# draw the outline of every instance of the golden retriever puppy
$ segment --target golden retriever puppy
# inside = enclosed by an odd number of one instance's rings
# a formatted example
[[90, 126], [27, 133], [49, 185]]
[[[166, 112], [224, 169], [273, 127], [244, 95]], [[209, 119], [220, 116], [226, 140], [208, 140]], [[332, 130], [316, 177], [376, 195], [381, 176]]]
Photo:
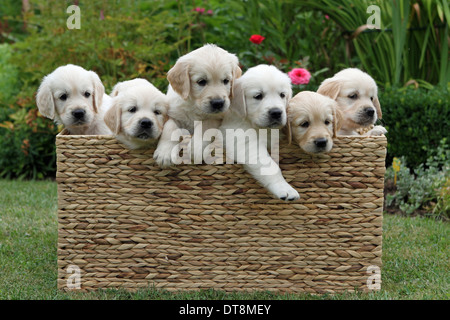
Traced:
[[105, 92], [104, 86], [96, 73], [92, 71], [88, 71], [79, 66], [69, 64], [64, 66], [59, 67], [50, 74], [45, 76], [38, 90], [36, 97], [37, 106], [42, 115], [55, 121], [58, 125], [62, 125], [73, 135], [108, 135], [112, 133], [103, 121], [104, 113], [110, 108], [111, 98]]
[[288, 116], [287, 131], [289, 143], [293, 141], [301, 147], [306, 153], [325, 153], [331, 151], [333, 144], [333, 139], [336, 135], [342, 122], [342, 116], [336, 102], [330, 98], [314, 92], [308, 91], [303, 91], [294, 96], [288, 103], [287, 112]]
[[[366, 73], [356, 68], [348, 68], [337, 73], [331, 78], [324, 80], [317, 91], [319, 93], [327, 96], [337, 101], [339, 108], [342, 112], [343, 119], [342, 126], [338, 134], [343, 135], [358, 135], [357, 130], [362, 128], [366, 128], [374, 125], [377, 120], [382, 118], [382, 113], [379, 101], [377, 95], [377, 86], [373, 78]], [[380, 135], [384, 134], [388, 131], [382, 126], [375, 126], [363, 135]]]
[[113, 97], [117, 96], [119, 93], [128, 89], [131, 88], [141, 85], [148, 86], [149, 84], [153, 86], [148, 80], [141, 78], [134, 78], [136, 79], [121, 82], [117, 83], [113, 88], [111, 92], [110, 96]]
[[112, 89], [115, 94], [112, 100], [112, 106], [105, 115], [104, 120], [106, 124], [111, 130], [118, 140], [130, 149], [137, 149], [155, 147], [160, 136], [167, 118], [168, 103], [167, 97], [149, 82], [143, 79], [136, 79], [119, 83]]
[[[227, 157], [235, 162], [242, 164], [247, 171], [263, 186], [276, 197], [283, 200], [292, 201], [300, 198], [298, 192], [286, 182], [277, 163], [273, 159], [268, 151], [268, 146], [278, 142], [278, 130], [286, 125], [287, 118], [286, 111], [287, 103], [292, 95], [291, 82], [288, 76], [273, 66], [263, 65], [258, 65], [247, 70], [242, 77], [235, 81], [233, 97], [230, 110], [224, 117], [221, 127], [222, 134], [224, 138]], [[276, 136], [272, 137], [274, 132]]]
[[[202, 121], [202, 133], [211, 128], [218, 128], [223, 117], [229, 107], [233, 83], [242, 73], [236, 56], [213, 44], [207, 44], [179, 58], [174, 66], [169, 70], [167, 78], [170, 83], [167, 94], [169, 101], [169, 116], [173, 121], [164, 129], [168, 131], [161, 139], [154, 156], [156, 162], [163, 167], [173, 164], [171, 157], [172, 149], [177, 146], [178, 142], [165, 138], [170, 136], [170, 132], [178, 128], [187, 130], [193, 135], [196, 122]], [[201, 151], [203, 146], [194, 146]]]

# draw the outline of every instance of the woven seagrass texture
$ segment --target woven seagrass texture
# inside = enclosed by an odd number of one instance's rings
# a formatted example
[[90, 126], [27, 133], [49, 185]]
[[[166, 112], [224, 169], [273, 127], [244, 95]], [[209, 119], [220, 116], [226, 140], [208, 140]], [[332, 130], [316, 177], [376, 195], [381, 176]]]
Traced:
[[383, 192], [385, 165], [386, 137], [339, 137], [330, 153], [318, 156], [304, 154], [299, 147], [282, 145], [280, 149], [280, 166], [287, 181], [300, 192], [301, 199], [295, 202], [287, 203], [274, 198], [237, 164], [211, 165], [182, 165], [168, 169], [162, 169], [155, 165], [152, 156], [153, 151], [128, 151], [113, 138], [105, 136], [68, 136], [59, 134], [57, 140], [58, 222], [59, 230], [58, 253], [58, 287], [65, 290], [71, 273], [67, 269], [73, 264], [81, 269], [81, 289], [88, 290], [110, 287], [132, 289], [154, 287], [169, 290], [194, 290], [210, 288], [228, 291], [268, 290], [282, 292], [334, 293], [342, 291], [367, 290], [368, 266], [381, 266]]

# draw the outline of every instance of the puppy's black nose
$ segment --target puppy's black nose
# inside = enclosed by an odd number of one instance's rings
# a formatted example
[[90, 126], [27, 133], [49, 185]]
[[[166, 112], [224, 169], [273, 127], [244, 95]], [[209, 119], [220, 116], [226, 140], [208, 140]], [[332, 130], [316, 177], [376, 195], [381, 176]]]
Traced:
[[212, 99], [210, 102], [210, 104], [212, 108], [213, 111], [220, 111], [224, 108], [225, 102], [225, 100], [221, 99]]
[[372, 118], [374, 116], [375, 112], [375, 110], [373, 108], [369, 107], [367, 108], [365, 108], [364, 111], [368, 117]]
[[270, 109], [268, 113], [269, 113], [269, 117], [274, 120], [278, 120], [281, 119], [282, 115], [282, 110], [281, 110], [277, 108], [272, 108], [274, 109]]
[[328, 140], [325, 138], [319, 138], [314, 141], [315, 145], [319, 148], [325, 148], [327, 144]]
[[140, 127], [144, 129], [148, 129], [152, 127], [153, 126], [153, 122], [149, 119], [146, 118], [142, 119], [141, 119], [139, 123]]
[[79, 120], [83, 118], [84, 117], [86, 112], [84, 111], [86, 110], [81, 109], [77, 109], [73, 111], [72, 112], [73, 117]]

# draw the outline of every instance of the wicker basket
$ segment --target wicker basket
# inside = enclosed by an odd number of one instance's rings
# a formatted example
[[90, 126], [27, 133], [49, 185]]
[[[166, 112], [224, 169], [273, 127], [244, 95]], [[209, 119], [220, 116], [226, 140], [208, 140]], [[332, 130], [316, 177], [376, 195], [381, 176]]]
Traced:
[[368, 270], [381, 268], [383, 193], [385, 167], [386, 137], [341, 137], [336, 139], [332, 152], [326, 155], [312, 156], [304, 153], [296, 146], [280, 146], [280, 166], [286, 179], [300, 192], [301, 199], [291, 204], [273, 198], [239, 165], [181, 165], [173, 169], [162, 169], [153, 164], [152, 151], [129, 151], [110, 136], [69, 136], [62, 133], [56, 137], [57, 153], [58, 210], [59, 241], [58, 246], [58, 288], [68, 290], [68, 283], [72, 276], [69, 266], [77, 266], [82, 289], [115, 288], [133, 289], [154, 287], [170, 290], [195, 290], [207, 288], [229, 291], [268, 290], [278, 292], [300, 292], [323, 293], [374, 289], [367, 285], [371, 274]]

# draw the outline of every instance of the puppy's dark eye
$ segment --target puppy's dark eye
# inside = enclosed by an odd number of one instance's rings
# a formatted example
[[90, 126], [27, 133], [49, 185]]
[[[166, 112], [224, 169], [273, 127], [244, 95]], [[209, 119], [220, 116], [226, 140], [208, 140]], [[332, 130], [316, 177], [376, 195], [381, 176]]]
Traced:
[[326, 123], [324, 124], [328, 126], [331, 122], [328, 120], [327, 119], [324, 123]]
[[372, 97], [370, 97], [370, 98], [372, 102], [374, 98]]
[[207, 80], [203, 79], [199, 80], [198, 79], [197, 84], [200, 86], [206, 86], [207, 82]]
[[223, 83], [226, 85], [230, 82], [229, 79], [225, 79], [224, 78]]
[[355, 93], [356, 94], [352, 94], [348, 96], [350, 99], [356, 99], [357, 98], [357, 94]]
[[91, 96], [91, 93], [89, 92], [85, 92], [84, 95], [87, 99], [88, 98]]
[[155, 110], [154, 113], [156, 115], [160, 115], [161, 113], [161, 111], [157, 110]]
[[263, 94], [261, 93], [257, 93], [259, 94], [256, 94], [253, 98], [257, 100], [262, 100], [263, 98]]
[[132, 107], [127, 110], [131, 113], [135, 113], [137, 111], [137, 107], [135, 106]]
[[304, 122], [299, 125], [304, 128], [308, 128], [309, 126], [309, 122], [307, 121]]
[[60, 96], [60, 100], [65, 101], [66, 101], [68, 97], [67, 94], [64, 94]]
[[280, 97], [283, 98], [285, 98], [286, 94], [285, 96], [285, 93], [280, 93]]

